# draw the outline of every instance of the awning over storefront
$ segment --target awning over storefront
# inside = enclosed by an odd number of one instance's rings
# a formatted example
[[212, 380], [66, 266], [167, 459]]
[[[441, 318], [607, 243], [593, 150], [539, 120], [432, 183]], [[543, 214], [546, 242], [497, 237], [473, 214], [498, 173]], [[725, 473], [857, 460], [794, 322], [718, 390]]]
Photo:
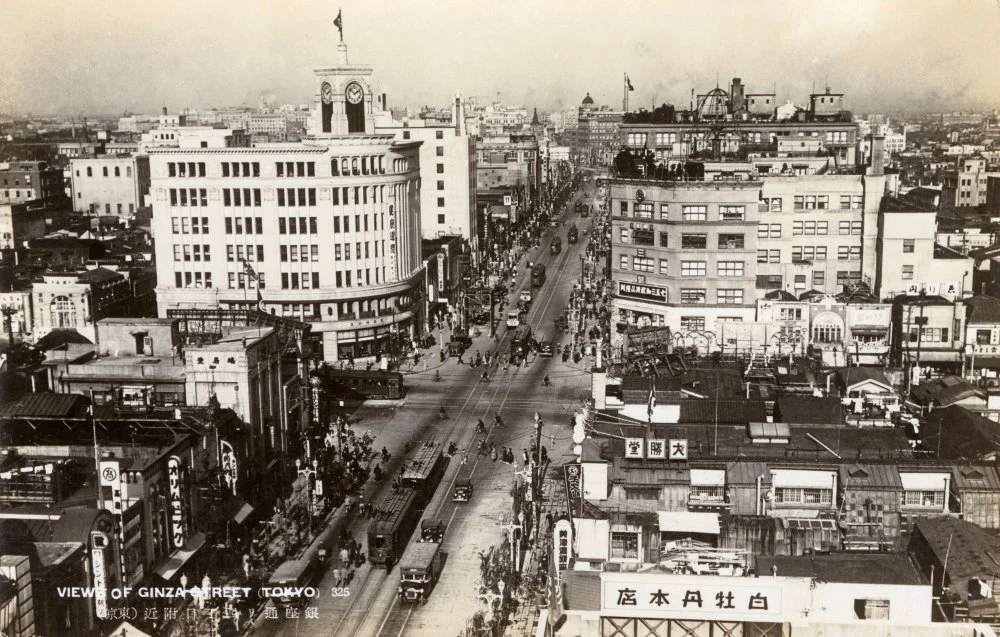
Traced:
[[714, 487], [725, 486], [725, 469], [690, 469], [691, 486], [697, 486]]
[[778, 469], [773, 469], [772, 474], [772, 485], [777, 488], [807, 488], [830, 489], [834, 488], [835, 473], [831, 471], [821, 471]]
[[719, 514], [706, 512], [687, 512], [659, 511], [658, 516], [660, 532], [679, 533], [720, 534]]
[[888, 327], [866, 326], [855, 326], [850, 328], [852, 334], [857, 335], [886, 336], [888, 333]]
[[[922, 363], [933, 363], [937, 362], [946, 363], [956, 363], [960, 362], [960, 352], [921, 351], [919, 358]], [[917, 358], [916, 350], [914, 346], [908, 354], [908, 360], [915, 362]]]
[[183, 547], [175, 551], [155, 572], [166, 581], [171, 580], [176, 574], [204, 544], [206, 540], [205, 534], [201, 532], [196, 532], [191, 536]]
[[[1000, 369], [1000, 356], [976, 356], [974, 359], [975, 368]], [[967, 358], [971, 358], [968, 355]]]
[[949, 474], [945, 473], [908, 473], [900, 472], [900, 479], [904, 490], [909, 491], [941, 491], [945, 489], [946, 484]]

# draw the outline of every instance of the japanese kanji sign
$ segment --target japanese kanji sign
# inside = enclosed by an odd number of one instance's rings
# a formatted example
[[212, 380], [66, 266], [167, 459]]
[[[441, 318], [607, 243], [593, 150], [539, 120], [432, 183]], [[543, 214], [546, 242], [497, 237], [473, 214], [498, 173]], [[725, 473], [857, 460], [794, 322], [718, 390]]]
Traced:
[[640, 459], [644, 458], [644, 442], [642, 438], [627, 438], [625, 441], [625, 458]]
[[688, 460], [688, 439], [673, 439], [669, 440], [668, 457], [671, 460]]
[[719, 583], [706, 585], [695, 579], [688, 583], [652, 578], [629, 582], [604, 581], [602, 609], [609, 610], [662, 611], [676, 612], [691, 616], [708, 615], [728, 615], [772, 617], [781, 615], [782, 587], [759, 579], [719, 578]]
[[664, 439], [649, 439], [647, 442], [647, 458], [654, 459], [666, 459], [666, 453], [667, 441]]

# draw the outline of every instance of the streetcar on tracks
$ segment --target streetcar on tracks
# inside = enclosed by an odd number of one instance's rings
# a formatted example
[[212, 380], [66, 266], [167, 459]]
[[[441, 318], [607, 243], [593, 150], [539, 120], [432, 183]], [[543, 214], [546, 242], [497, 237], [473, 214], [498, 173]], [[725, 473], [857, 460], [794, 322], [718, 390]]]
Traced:
[[373, 566], [382, 565], [389, 571], [403, 553], [421, 517], [422, 510], [419, 504], [419, 494], [412, 488], [403, 488], [389, 495], [379, 506], [368, 525], [367, 534], [368, 558]]
[[550, 246], [550, 250], [551, 254], [556, 255], [561, 254], [562, 245], [562, 241], [560, 237], [557, 236], [552, 239]]
[[402, 487], [411, 489], [417, 494], [417, 505], [421, 510], [429, 503], [443, 476], [447, 467], [448, 459], [444, 454], [442, 444], [433, 441], [420, 444], [408, 453], [404, 461], [400, 481]]
[[544, 264], [536, 263], [531, 270], [531, 287], [540, 287], [545, 283], [546, 277], [546, 269]]
[[569, 228], [567, 235], [567, 240], [569, 244], [576, 244], [578, 241], [578, 228], [574, 225]]
[[268, 581], [266, 588], [267, 596], [278, 606], [302, 606], [311, 599], [303, 594], [304, 589], [311, 586], [317, 581], [321, 570], [315, 557], [311, 559], [286, 560], [273, 572]]
[[403, 375], [399, 372], [380, 370], [361, 370], [339, 369], [328, 367], [323, 370], [323, 377], [327, 381], [331, 398], [371, 399], [397, 400], [403, 397]]

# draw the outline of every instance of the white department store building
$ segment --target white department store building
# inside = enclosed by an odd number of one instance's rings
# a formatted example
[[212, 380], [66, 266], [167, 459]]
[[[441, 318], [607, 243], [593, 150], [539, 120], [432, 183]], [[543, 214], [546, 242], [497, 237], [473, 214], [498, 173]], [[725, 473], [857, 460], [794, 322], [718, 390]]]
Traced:
[[[159, 316], [166, 317], [170, 308], [222, 309], [258, 306], [266, 312], [312, 323], [312, 351], [327, 361], [385, 353], [389, 335], [398, 330], [412, 334], [422, 331], [425, 299], [420, 245], [421, 235], [419, 162], [419, 141], [397, 141], [392, 134], [375, 133], [375, 114], [385, 108], [372, 86], [372, 67], [348, 63], [346, 44], [338, 44], [336, 65], [315, 70], [315, 93], [306, 135], [300, 143], [271, 144], [248, 148], [150, 148], [151, 191], [158, 281], [157, 298]], [[243, 260], [259, 278], [250, 277]]]

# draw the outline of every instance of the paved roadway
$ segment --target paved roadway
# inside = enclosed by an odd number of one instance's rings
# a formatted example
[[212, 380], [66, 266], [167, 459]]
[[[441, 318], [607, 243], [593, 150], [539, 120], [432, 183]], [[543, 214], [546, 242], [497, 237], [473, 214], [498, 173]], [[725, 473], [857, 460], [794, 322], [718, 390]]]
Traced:
[[[460, 454], [451, 461], [436, 495], [425, 511], [425, 518], [442, 519], [449, 524], [442, 549], [447, 555], [441, 578], [425, 605], [401, 605], [398, 598], [399, 566], [389, 572], [366, 564], [355, 571], [346, 596], [335, 597], [332, 570], [327, 572], [318, 588], [322, 595], [311, 603], [319, 618], [308, 618], [304, 609], [298, 619], [287, 618], [282, 608], [277, 619], [260, 618], [253, 634], [316, 637], [353, 636], [400, 637], [404, 635], [441, 637], [460, 633], [473, 613], [484, 606], [477, 599], [480, 571], [478, 554], [501, 542], [500, 516], [512, 510], [511, 488], [515, 482], [514, 467], [476, 454], [475, 423], [483, 418], [497, 447], [512, 447], [519, 463], [522, 449], [530, 448], [534, 413], [539, 413], [545, 423], [542, 441], [555, 465], [569, 460], [571, 447], [569, 417], [590, 395], [590, 378], [586, 363], [563, 363], [558, 353], [551, 358], [532, 356], [526, 366], [491, 371], [492, 381], [483, 384], [479, 379], [482, 368], [474, 370], [452, 358], [440, 365], [436, 349], [427, 356], [427, 369], [406, 376], [407, 396], [401, 401], [367, 402], [356, 415], [363, 420], [356, 428], [373, 430], [376, 450], [384, 445], [394, 454], [387, 468], [387, 477], [398, 473], [405, 441], [436, 440], [446, 445], [453, 440], [461, 450], [468, 450], [467, 462], [474, 464], [474, 496], [469, 503], [452, 503], [450, 492], [464, 454]], [[538, 340], [551, 340], [558, 348], [572, 336], [556, 332], [555, 320], [566, 306], [572, 286], [580, 278], [580, 257], [589, 239], [593, 216], [583, 220], [573, 213], [577, 192], [562, 218], [576, 221], [581, 240], [573, 246], [566, 241], [566, 226], [547, 229], [539, 245], [520, 262], [518, 289], [529, 288], [526, 260], [547, 264], [547, 282], [537, 290], [527, 320]], [[487, 331], [475, 339], [469, 354], [507, 349], [511, 334], [502, 326], [499, 346], [489, 339]], [[366, 519], [348, 520], [335, 516], [337, 526], [346, 522], [351, 533], [363, 545]], [[548, 243], [557, 232], [563, 239], [563, 253], [551, 256]], [[492, 429], [493, 416], [499, 411], [507, 427]], [[377, 501], [391, 489], [387, 478], [379, 488]], [[441, 422], [437, 414], [442, 405], [450, 418]], [[439, 371], [444, 382], [433, 383], [434, 371]], [[544, 388], [542, 381], [547, 373], [553, 385]], [[594, 184], [588, 186], [592, 203]], [[516, 292], [508, 298], [515, 302]]]

